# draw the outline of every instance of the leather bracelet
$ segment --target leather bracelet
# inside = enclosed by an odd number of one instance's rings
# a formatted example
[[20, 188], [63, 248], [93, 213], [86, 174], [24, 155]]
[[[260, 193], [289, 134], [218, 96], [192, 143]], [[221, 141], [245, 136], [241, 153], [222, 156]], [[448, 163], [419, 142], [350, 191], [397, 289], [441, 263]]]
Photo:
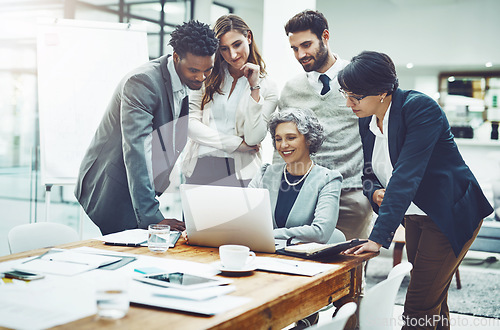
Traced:
[[260, 89], [261, 88], [260, 85], [255, 85], [257, 86], [250, 86], [250, 89], [251, 91]]

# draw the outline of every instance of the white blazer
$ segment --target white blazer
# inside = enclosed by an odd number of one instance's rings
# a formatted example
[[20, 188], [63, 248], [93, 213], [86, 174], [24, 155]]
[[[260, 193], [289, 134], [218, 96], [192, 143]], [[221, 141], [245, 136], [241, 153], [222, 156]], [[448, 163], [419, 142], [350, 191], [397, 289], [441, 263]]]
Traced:
[[266, 135], [269, 116], [275, 111], [278, 99], [278, 89], [275, 83], [269, 80], [266, 75], [260, 82], [260, 98], [258, 103], [251, 96], [250, 87], [247, 80], [245, 89], [238, 103], [235, 116], [235, 135], [224, 134], [210, 127], [212, 101], [207, 103], [202, 111], [201, 104], [205, 88], [198, 90], [191, 91], [189, 98], [190, 103], [189, 110], [188, 141], [184, 153], [182, 167], [183, 174], [190, 178], [195, 168], [198, 157], [199, 144], [206, 145], [232, 154], [235, 164], [236, 178], [243, 180], [252, 179], [256, 172], [260, 169], [262, 161], [260, 152], [253, 154], [235, 151], [244, 140], [249, 145], [256, 145], [262, 142]]

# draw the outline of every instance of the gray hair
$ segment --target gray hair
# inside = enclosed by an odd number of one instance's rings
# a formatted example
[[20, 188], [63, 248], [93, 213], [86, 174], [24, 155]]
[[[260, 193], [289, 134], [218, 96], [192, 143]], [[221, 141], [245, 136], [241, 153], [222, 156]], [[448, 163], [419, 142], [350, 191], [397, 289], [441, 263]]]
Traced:
[[281, 111], [273, 113], [270, 118], [268, 124], [268, 130], [271, 134], [273, 146], [276, 150], [275, 134], [277, 126], [282, 123], [291, 122], [295, 123], [299, 132], [304, 135], [306, 142], [309, 146], [309, 153], [312, 154], [316, 153], [322, 144], [326, 137], [325, 136], [324, 130], [317, 117], [312, 110], [308, 109], [290, 108], [286, 108]]

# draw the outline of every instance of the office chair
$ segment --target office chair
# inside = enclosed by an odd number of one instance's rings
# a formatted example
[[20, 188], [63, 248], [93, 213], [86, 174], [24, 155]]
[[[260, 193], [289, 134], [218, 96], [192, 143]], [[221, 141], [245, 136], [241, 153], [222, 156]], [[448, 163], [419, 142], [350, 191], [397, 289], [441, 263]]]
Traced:
[[333, 233], [332, 234], [332, 235], [327, 243], [328, 244], [330, 244], [342, 242], [346, 241], [346, 238], [343, 232], [336, 228], [335, 228]]
[[341, 306], [336, 315], [332, 319], [327, 322], [320, 325], [317, 324], [307, 329], [314, 330], [343, 330], [349, 318], [355, 313], [357, 306], [355, 302], [350, 302]]
[[8, 234], [8, 243], [11, 254], [30, 250], [40, 248], [78, 241], [79, 237], [78, 233], [70, 227], [59, 223], [43, 222], [39, 222], [40, 223], [25, 224], [17, 226], [11, 229]]
[[360, 329], [363, 330], [392, 329], [396, 325], [393, 316], [393, 309], [397, 293], [404, 277], [410, 272], [413, 267], [411, 263], [407, 262], [403, 262], [395, 266], [390, 272], [387, 279], [377, 284], [373, 287], [369, 289], [361, 300], [359, 308], [359, 315]]

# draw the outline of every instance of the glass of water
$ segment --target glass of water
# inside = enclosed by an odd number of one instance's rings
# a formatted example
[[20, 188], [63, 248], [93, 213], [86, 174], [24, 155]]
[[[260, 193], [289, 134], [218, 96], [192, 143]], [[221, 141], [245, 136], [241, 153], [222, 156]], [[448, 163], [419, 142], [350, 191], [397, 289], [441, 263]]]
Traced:
[[170, 226], [162, 224], [153, 224], [148, 226], [148, 247], [150, 251], [157, 252], [164, 252], [168, 250], [170, 243]]
[[127, 314], [129, 307], [129, 296], [128, 292], [129, 286], [129, 277], [112, 271], [102, 271], [96, 279], [96, 292], [97, 312], [98, 318], [109, 319], [119, 319], [123, 317]]

